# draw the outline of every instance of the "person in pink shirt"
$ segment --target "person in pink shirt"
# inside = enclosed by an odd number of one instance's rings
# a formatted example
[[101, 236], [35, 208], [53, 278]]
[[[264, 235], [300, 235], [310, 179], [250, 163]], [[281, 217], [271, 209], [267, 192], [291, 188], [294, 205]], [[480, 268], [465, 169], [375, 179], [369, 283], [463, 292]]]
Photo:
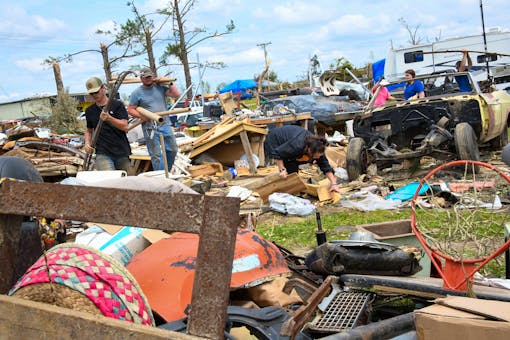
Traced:
[[388, 82], [388, 81], [383, 78], [381, 78], [374, 86], [371, 91], [374, 95], [376, 93], [378, 88], [380, 88], [378, 92], [377, 96], [373, 104], [374, 107], [379, 106], [385, 104], [387, 100], [396, 100], [389, 92], [387, 88], [383, 86], [390, 84]]

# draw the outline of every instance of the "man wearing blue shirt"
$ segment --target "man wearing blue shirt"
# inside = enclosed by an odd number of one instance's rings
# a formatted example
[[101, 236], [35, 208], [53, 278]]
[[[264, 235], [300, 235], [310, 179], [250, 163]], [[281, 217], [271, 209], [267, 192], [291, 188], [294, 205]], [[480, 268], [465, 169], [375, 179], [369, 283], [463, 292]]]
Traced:
[[416, 74], [413, 69], [409, 69], [405, 71], [406, 84], [404, 90], [404, 96], [405, 100], [412, 100], [425, 97], [424, 91], [424, 87], [423, 83], [419, 80], [415, 80]]
[[[134, 117], [143, 120], [142, 127], [147, 147], [151, 160], [153, 170], [163, 170], [166, 161], [169, 171], [173, 166], [178, 149], [175, 136], [171, 124], [169, 116], [165, 116], [163, 123], [157, 124], [139, 113], [136, 108], [141, 107], [155, 113], [167, 110], [166, 96], [175, 98], [179, 96], [179, 91], [176, 86], [172, 83], [168, 86], [159, 85], [159, 78], [155, 78], [155, 73], [149, 68], [145, 67], [140, 70], [140, 77], [142, 85], [133, 91], [130, 97], [128, 109], [128, 113]], [[162, 147], [164, 147], [166, 154], [166, 160], [163, 158]], [[163, 136], [164, 145], [160, 145], [160, 135]]]
[[[463, 50], [463, 56], [461, 60], [456, 62], [456, 68], [458, 72], [463, 72], [468, 71], [471, 69], [472, 65], [472, 61], [467, 50]], [[462, 75], [458, 76], [455, 76], [455, 79], [459, 87], [459, 92], [471, 92], [472, 90], [471, 85], [469, 79], [467, 75]], [[467, 66], [466, 64], [467, 61]]]

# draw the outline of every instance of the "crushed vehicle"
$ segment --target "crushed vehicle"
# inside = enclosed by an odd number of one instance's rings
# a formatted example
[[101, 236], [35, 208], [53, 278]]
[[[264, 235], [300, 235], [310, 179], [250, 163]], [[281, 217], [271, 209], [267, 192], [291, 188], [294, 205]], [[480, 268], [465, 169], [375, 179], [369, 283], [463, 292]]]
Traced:
[[310, 112], [314, 121], [319, 122], [328, 127], [335, 128], [344, 126], [346, 121], [352, 119], [355, 114], [362, 111], [363, 106], [360, 102], [349, 100], [347, 96], [333, 96], [327, 97], [320, 95], [311, 94], [307, 95], [296, 95], [270, 100], [263, 104], [261, 110], [268, 116], [275, 114], [287, 113], [291, 112], [295, 114], [300, 113]]
[[[423, 155], [445, 160], [457, 159], [472, 160], [480, 160], [480, 147], [499, 149], [507, 143], [508, 135], [508, 117], [510, 109], [510, 94], [502, 89], [484, 93], [469, 72], [459, 72], [443, 71], [422, 76], [417, 76], [416, 80], [423, 81], [425, 98], [402, 100], [404, 80], [392, 82], [385, 86], [397, 100], [373, 107], [378, 92], [376, 92], [363, 112], [355, 117], [353, 127], [355, 137], [351, 139], [347, 149], [346, 162], [349, 179], [354, 180], [366, 171], [368, 165], [375, 163], [378, 168], [390, 167], [406, 160], [418, 161]], [[467, 77], [471, 88], [470, 92], [459, 92], [459, 87], [456, 82], [456, 77]]]

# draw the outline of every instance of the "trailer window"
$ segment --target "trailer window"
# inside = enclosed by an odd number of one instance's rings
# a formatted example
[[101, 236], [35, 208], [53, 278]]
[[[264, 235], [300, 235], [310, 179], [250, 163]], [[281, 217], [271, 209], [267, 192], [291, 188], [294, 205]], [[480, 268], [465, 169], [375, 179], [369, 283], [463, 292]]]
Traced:
[[407, 65], [407, 63], [422, 62], [423, 60], [423, 51], [421, 50], [419, 51], [415, 51], [404, 53], [404, 61]]
[[491, 61], [495, 61], [499, 58], [497, 58], [497, 54], [483, 54], [477, 56], [477, 63], [484, 63], [488, 61], [491, 62]]

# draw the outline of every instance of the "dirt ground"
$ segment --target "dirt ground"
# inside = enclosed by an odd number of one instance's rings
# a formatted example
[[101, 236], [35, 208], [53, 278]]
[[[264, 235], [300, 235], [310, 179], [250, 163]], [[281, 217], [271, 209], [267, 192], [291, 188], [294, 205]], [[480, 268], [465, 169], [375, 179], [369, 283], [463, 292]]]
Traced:
[[[384, 188], [389, 191], [403, 186], [412, 182], [418, 182], [436, 167], [443, 163], [428, 157], [428, 159], [422, 159], [420, 168], [411, 173], [409, 169], [387, 169], [378, 172], [376, 176], [366, 177], [364, 182], [341, 182], [339, 183], [342, 188], [351, 188], [354, 193], [361, 188], [374, 185]], [[274, 226], [286, 223], [297, 222], [301, 222], [311, 217], [309, 216], [302, 217], [291, 215], [285, 215], [265, 209], [264, 212], [257, 217], [257, 225]], [[510, 167], [505, 164], [501, 161], [501, 152], [491, 153], [482, 154], [482, 161], [492, 165], [500, 169], [510, 175]], [[320, 206], [321, 216], [326, 216], [348, 210], [339, 204], [324, 204]], [[313, 197], [304, 197], [316, 204], [318, 201]]]

